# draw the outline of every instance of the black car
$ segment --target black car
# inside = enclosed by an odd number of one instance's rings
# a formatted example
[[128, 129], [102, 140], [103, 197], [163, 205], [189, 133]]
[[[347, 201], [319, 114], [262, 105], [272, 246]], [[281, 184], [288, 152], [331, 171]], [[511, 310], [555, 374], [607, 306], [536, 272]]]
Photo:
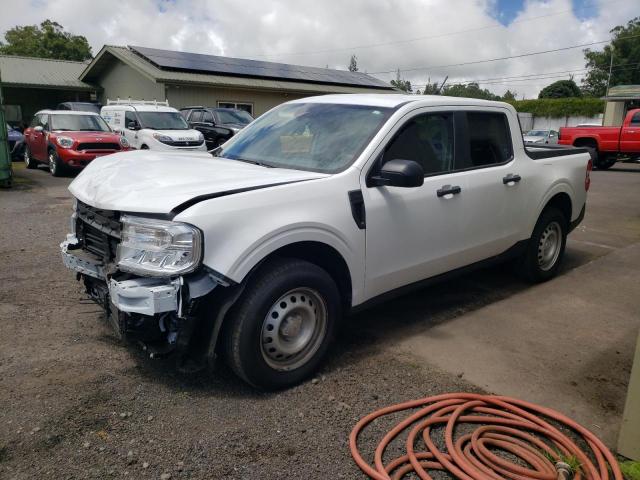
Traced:
[[192, 106], [180, 109], [181, 113], [191, 128], [198, 130], [204, 135], [208, 151], [221, 145], [252, 121], [253, 117], [247, 111], [230, 108], [211, 108], [199, 106]]
[[96, 103], [84, 102], [64, 102], [57, 105], [56, 110], [84, 111], [97, 113], [100, 114], [101, 105]]

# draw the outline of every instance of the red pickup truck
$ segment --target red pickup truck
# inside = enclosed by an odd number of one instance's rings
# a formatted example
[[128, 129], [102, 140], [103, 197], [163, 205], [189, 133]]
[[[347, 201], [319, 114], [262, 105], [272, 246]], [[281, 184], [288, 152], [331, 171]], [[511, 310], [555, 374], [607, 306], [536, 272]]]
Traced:
[[633, 109], [628, 112], [621, 127], [619, 126], [561, 127], [559, 137], [559, 144], [586, 147], [591, 153], [594, 165], [597, 169], [606, 169], [614, 165], [619, 156], [640, 156], [640, 109]]

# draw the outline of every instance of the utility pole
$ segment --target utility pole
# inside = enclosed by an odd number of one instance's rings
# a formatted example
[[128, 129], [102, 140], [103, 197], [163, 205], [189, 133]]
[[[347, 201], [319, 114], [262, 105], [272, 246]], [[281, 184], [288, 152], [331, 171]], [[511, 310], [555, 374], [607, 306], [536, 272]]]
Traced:
[[611, 79], [612, 72], [613, 56], [614, 48], [613, 44], [611, 44], [610, 49], [611, 52], [610, 57], [610, 66], [609, 70], [607, 83], [606, 96], [610, 95], [609, 94], [609, 91]]

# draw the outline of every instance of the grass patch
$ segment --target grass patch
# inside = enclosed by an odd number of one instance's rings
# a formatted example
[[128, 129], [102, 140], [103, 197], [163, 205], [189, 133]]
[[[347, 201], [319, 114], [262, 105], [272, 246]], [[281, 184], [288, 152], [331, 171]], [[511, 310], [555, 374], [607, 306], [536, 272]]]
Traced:
[[640, 462], [629, 461], [625, 461], [620, 463], [620, 468], [624, 476], [628, 480], [640, 480]]

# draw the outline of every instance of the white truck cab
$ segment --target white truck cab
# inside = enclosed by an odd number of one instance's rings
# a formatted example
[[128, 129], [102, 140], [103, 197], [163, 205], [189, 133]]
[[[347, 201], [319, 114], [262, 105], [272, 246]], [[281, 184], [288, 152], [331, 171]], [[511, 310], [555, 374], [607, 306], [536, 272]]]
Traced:
[[505, 103], [441, 96], [387, 95], [331, 95], [293, 100], [264, 114], [209, 154], [141, 151], [119, 153], [118, 162], [97, 158], [68, 187], [76, 200], [71, 232], [61, 245], [63, 262], [83, 279], [88, 295], [105, 308], [122, 336], [142, 342], [153, 355], [170, 353], [204, 366], [220, 353], [237, 374], [252, 385], [267, 389], [290, 386], [311, 375], [320, 364], [342, 315], [398, 293], [493, 262], [515, 259], [521, 275], [536, 283], [554, 278], [562, 261], [567, 235], [584, 217], [592, 161], [586, 149], [548, 145], [525, 148], [515, 108]]
[[120, 100], [107, 100], [107, 105], [102, 108], [100, 114], [114, 131], [118, 132], [127, 139], [132, 148], [137, 149], [166, 150], [198, 150], [205, 151], [206, 147], [202, 133], [190, 128], [178, 110], [169, 106], [168, 101]]

